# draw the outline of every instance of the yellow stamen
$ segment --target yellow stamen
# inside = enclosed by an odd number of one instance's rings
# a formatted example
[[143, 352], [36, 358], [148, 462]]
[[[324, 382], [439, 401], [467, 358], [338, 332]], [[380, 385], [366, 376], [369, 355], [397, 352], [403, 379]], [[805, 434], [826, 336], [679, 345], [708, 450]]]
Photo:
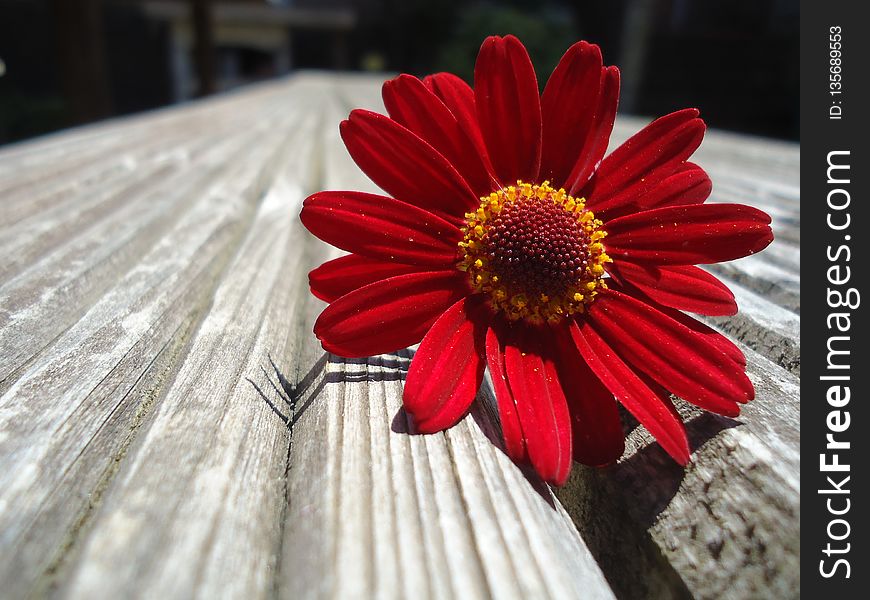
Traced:
[[[576, 314], [585, 312], [586, 306], [594, 300], [600, 290], [608, 288], [602, 279], [604, 264], [611, 261], [602, 242], [607, 233], [600, 228], [602, 224], [585, 205], [585, 199], [572, 197], [562, 188], [557, 190], [551, 187], [548, 181], [535, 185], [518, 180], [515, 186], [509, 186], [482, 197], [480, 208], [466, 214], [467, 225], [462, 229], [464, 237], [459, 243], [457, 268], [469, 274], [469, 283], [475, 292], [489, 294], [493, 308], [511, 320], [527, 319], [533, 322], [555, 321]], [[490, 236], [497, 229], [500, 235], [510, 237], [511, 231], [505, 232], [505, 223], [510, 223], [511, 215], [524, 206], [534, 204], [545, 213], [556, 215], [549, 223], [574, 223], [566, 231], [576, 231], [576, 245], [568, 252], [581, 252], [585, 267], [566, 267], [563, 259], [554, 259], [553, 268], [560, 273], [558, 283], [554, 280], [552, 291], [540, 288], [542, 281], [536, 266], [523, 267], [537, 283], [531, 286], [518, 279], [515, 271], [502, 272], [506, 263], [499, 263], [499, 238]], [[530, 243], [536, 244], [543, 243], [547, 248], [551, 241], [534, 239]], [[566, 283], [566, 272], [577, 278]], [[566, 250], [560, 245], [554, 257]]]

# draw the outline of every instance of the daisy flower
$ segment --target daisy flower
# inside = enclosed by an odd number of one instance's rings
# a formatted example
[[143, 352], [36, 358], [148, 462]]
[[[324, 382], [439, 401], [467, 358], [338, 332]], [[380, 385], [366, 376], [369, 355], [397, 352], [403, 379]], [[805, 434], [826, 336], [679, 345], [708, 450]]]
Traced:
[[617, 403], [621, 403], [678, 463], [686, 465], [690, 452], [684, 427], [670, 399], [671, 393], [708, 411], [732, 417], [754, 394], [741, 351], [723, 336], [683, 312], [729, 316], [738, 310], [725, 284], [695, 265], [728, 261], [760, 251], [772, 241], [769, 216], [760, 210], [739, 204], [705, 204], [713, 186], [702, 167], [687, 161], [700, 144], [706, 128], [696, 109], [685, 109], [655, 120], [604, 158], [618, 103], [619, 70], [603, 64], [599, 47], [582, 41], [568, 49], [541, 93], [525, 47], [513, 36], [486, 38], [477, 57], [473, 88], [452, 74], [440, 73], [421, 80], [405, 74], [383, 84], [383, 97], [388, 116], [357, 109], [340, 126], [341, 137], [355, 162], [387, 195], [327, 190], [306, 198], [300, 219], [315, 236], [351, 254], [325, 263], [310, 273], [311, 293], [328, 303], [313, 328], [325, 350], [344, 357], [365, 357], [419, 344], [407, 374], [402, 402], [416, 432], [427, 433], [448, 429], [466, 414], [489, 367], [498, 406], [505, 450], [516, 462], [529, 462], [545, 482], [564, 484], [574, 460], [589, 465], [607, 465], [623, 455], [624, 435]]

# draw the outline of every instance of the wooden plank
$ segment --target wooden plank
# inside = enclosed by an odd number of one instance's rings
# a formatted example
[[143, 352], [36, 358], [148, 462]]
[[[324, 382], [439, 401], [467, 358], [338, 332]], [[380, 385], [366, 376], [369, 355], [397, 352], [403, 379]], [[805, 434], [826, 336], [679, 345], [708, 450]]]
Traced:
[[800, 485], [799, 380], [746, 347], [748, 370], [756, 387], [757, 398], [745, 406], [739, 419], [729, 419], [702, 412], [681, 402], [679, 409], [686, 422], [693, 450], [692, 461], [685, 470], [674, 464], [640, 426], [629, 430], [626, 453], [616, 465], [602, 469], [576, 468], [568, 484], [557, 493], [573, 516], [618, 597], [699, 598], [799, 597], [799, 548]]
[[74, 195], [88, 185], [99, 185], [118, 176], [123, 176], [150, 162], [183, 159], [187, 158], [187, 141], [200, 142], [210, 136], [226, 137], [233, 131], [240, 132], [240, 124], [249, 122], [251, 115], [276, 99], [280, 92], [269, 86], [260, 86], [248, 90], [244, 95], [228, 94], [214, 97], [193, 104], [115, 119], [9, 146], [0, 149], [0, 196], [3, 200], [4, 210], [0, 215], [0, 228], [7, 227], [25, 217], [61, 203], [76, 203]]
[[15, 143], [0, 148], [0, 180], [4, 185], [0, 189], [7, 190], [69, 166], [87, 164], [82, 159], [104, 156], [113, 149], [118, 152], [156, 134], [164, 134], [188, 118], [210, 113], [217, 113], [239, 107], [247, 102], [255, 105], [266, 97], [282, 93], [271, 84], [256, 86], [248, 86], [242, 93], [228, 93], [214, 96], [191, 103], [177, 105], [137, 114], [113, 118]]
[[305, 409], [294, 428], [288, 486], [291, 503], [288, 509], [281, 576], [282, 596], [372, 597], [385, 595], [433, 597], [506, 597], [607, 598], [612, 596], [589, 552], [551, 491], [532, 475], [517, 468], [492, 441], [498, 436], [491, 424], [492, 416], [479, 407], [447, 433], [427, 436], [408, 436], [401, 406], [401, 385], [410, 354], [404, 352], [351, 362], [331, 356], [310, 384], [317, 396], [302, 395], [298, 400]]
[[780, 307], [796, 314], [800, 314], [800, 277], [799, 272], [789, 270], [762, 256], [754, 255], [719, 265], [709, 265], [708, 269], [728, 281], [732, 281], [757, 294]]
[[[93, 221], [76, 230], [57, 247], [31, 249], [40, 258], [0, 286], [0, 348], [5, 349], [0, 358], [0, 391], [7, 389], [17, 373], [44, 347], [77, 321], [117, 280], [141, 259], [141, 255], [165, 236], [167, 229], [194, 209], [207, 210], [189, 199], [205, 196], [208, 202], [232, 209], [232, 204], [222, 199], [225, 178], [238, 177], [247, 164], [243, 162], [227, 166], [226, 161], [248, 145], [258, 140], [272, 128], [273, 117], [279, 114], [280, 106], [274, 106], [259, 117], [257, 123], [240, 136], [215, 143], [199, 158], [198, 167], [192, 174], [180, 169], [174, 176], [155, 180], [129, 197], [122, 197], [117, 207], [112, 207]], [[50, 225], [64, 230], [66, 220], [75, 223], [75, 204], [70, 204], [66, 213], [59, 214]], [[51, 244], [50, 239], [42, 239], [43, 243]], [[206, 213], [205, 222], [213, 218]]]
[[[300, 300], [299, 289], [286, 284], [285, 276], [301, 276], [299, 256], [293, 261], [293, 248], [300, 233], [291, 216], [298, 210], [302, 190], [294, 183], [275, 183], [265, 197], [247, 237], [215, 293], [213, 304], [199, 327], [184, 362], [153, 417], [153, 423], [125, 467], [97, 518], [65, 591], [70, 597], [135, 594], [139, 597], [267, 597], [272, 591], [272, 575], [280, 540], [280, 517], [284, 509], [283, 477], [286, 466], [287, 428], [261, 399], [258, 389], [278, 401], [261, 372], [271, 352], [283, 357], [289, 334], [294, 331], [294, 304]], [[308, 163], [296, 155], [297, 166], [305, 170]], [[307, 145], [299, 143], [298, 150], [304, 152]]]
[[736, 315], [729, 317], [714, 317], [705, 319], [733, 338], [744, 343], [781, 367], [800, 377], [800, 320], [798, 315], [726, 278], [725, 281], [734, 294], [740, 310]]
[[[0, 565], [0, 580], [10, 582], [3, 589], [14, 598], [45, 588], [79, 539], [83, 528], [158, 399], [204, 310], [209, 305], [215, 281], [236, 248], [264, 191], [263, 171], [283, 166], [289, 141], [302, 114], [277, 105], [253, 114], [250, 130], [258, 143], [238, 161], [238, 151], [246, 146], [231, 146], [211, 178], [203, 178], [199, 184], [175, 188], [176, 202], [187, 206], [173, 215], [171, 202], [161, 207], [169, 213], [149, 244], [137, 247], [133, 260], [121, 272], [107, 271], [99, 282], [86, 283], [83, 288], [105, 283], [96, 298], [82, 298], [82, 313], [9, 381], [0, 403], [0, 452], [5, 466], [0, 472], [0, 544], [17, 550]], [[30, 324], [30, 328], [5, 339], [20, 346], [42, 332], [45, 318], [15, 319]], [[276, 122], [279, 107], [287, 117]], [[116, 213], [126, 221], [130, 215]]]
[[[103, 224], [123, 223], [126, 216], [115, 214], [119, 211], [132, 211], [142, 207], [153, 208], [152, 199], [160, 194], [181, 205], [178, 194], [166, 194], [166, 191], [192, 184], [209, 173], [208, 165], [217, 157], [226, 155], [229, 147], [239, 147], [246, 140], [227, 138], [228, 128], [208, 136], [192, 136], [190, 130], [180, 127], [181, 137], [160, 140], [159, 146], [146, 145], [148, 161], [143, 157], [121, 155], [111, 176], [89, 179], [86, 174], [56, 189], [52, 189], [43, 197], [36, 197], [27, 206], [30, 213], [0, 231], [0, 252], [9, 257], [0, 268], [0, 282], [5, 286], [10, 279], [26, 268], [38, 265], [42, 259], [62, 246], [68, 247], [77, 240], [88, 240], [97, 235], [93, 230]], [[191, 177], [189, 169], [192, 164], [200, 166], [202, 172]], [[155, 182], [162, 182], [163, 188], [156, 186]], [[34, 210], [42, 203], [41, 210]], [[34, 277], [29, 273], [25, 278]]]
[[[401, 406], [402, 382], [411, 354], [407, 351], [360, 360], [347, 360], [324, 354], [310, 339], [301, 349], [304, 367], [292, 381], [299, 390], [288, 472], [289, 504], [286, 517], [279, 587], [282, 597], [494, 597], [606, 598], [613, 597], [594, 560], [552, 492], [531, 473], [521, 471], [492, 440], [499, 440], [494, 414], [479, 407], [449, 432], [426, 436], [409, 436]], [[348, 159], [334, 127], [327, 137], [324, 189], [373, 189]], [[359, 100], [353, 80], [335, 96]], [[306, 321], [308, 331], [322, 304], [313, 301]], [[337, 123], [345, 111], [338, 110], [326, 120]], [[377, 102], [368, 85], [369, 101]]]

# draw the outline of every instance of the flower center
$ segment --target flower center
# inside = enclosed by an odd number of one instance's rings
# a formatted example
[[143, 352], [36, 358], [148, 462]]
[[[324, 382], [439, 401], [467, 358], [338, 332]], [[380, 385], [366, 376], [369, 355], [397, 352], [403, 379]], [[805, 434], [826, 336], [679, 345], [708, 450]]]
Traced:
[[492, 307], [511, 320], [526, 319], [534, 322], [555, 321], [570, 315], [584, 312], [586, 304], [592, 302], [600, 289], [607, 289], [602, 277], [605, 263], [610, 261], [600, 241], [606, 234], [592, 212], [586, 209], [584, 200], [571, 197], [562, 189], [553, 189], [546, 180], [540, 186], [518, 181], [516, 186], [509, 186], [481, 198], [481, 205], [475, 212], [466, 214], [467, 224], [463, 229], [464, 239], [459, 243], [460, 257], [458, 268], [468, 273], [474, 291], [490, 294]]

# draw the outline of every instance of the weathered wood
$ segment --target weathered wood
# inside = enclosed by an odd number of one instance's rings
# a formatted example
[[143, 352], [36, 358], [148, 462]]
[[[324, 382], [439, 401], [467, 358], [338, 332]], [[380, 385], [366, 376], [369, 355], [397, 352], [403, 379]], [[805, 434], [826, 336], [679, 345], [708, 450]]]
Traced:
[[741, 310], [738, 314], [731, 317], [720, 317], [707, 319], [733, 338], [737, 339], [795, 375], [800, 376], [800, 321], [798, 315], [745, 288], [725, 275], [723, 279], [727, 281]]
[[735, 420], [708, 414], [683, 403], [679, 404], [693, 447], [692, 461], [684, 471], [673, 463], [642, 428], [634, 428], [629, 435], [626, 454], [617, 465], [599, 470], [578, 467], [567, 485], [557, 493], [572, 515], [619, 597], [634, 598], [650, 597], [743, 598], [769, 597], [788, 598], [799, 597], [799, 528], [795, 527], [800, 515], [798, 381], [776, 365], [745, 348], [757, 396]]
[[[12, 594], [45, 585], [39, 578], [57, 568], [110, 481], [133, 440], [165, 386], [179, 357], [188, 351], [189, 337], [211, 299], [217, 280], [250, 223], [252, 212], [263, 196], [263, 171], [285, 166], [289, 135], [305, 113], [300, 111], [276, 126], [277, 104], [257, 116], [252, 124], [254, 148], [240, 162], [230, 153], [217, 163], [212, 178], [200, 177], [185, 185], [161, 187], [128, 204], [161, 209], [156, 225], [121, 211], [107, 226], [107, 243], [130, 225], [157, 229], [145, 245], [132, 236], [131, 250], [109, 248], [112, 257], [129, 255], [129, 262], [106, 272], [96, 282], [89, 278], [109, 252], [95, 243], [92, 232], [85, 232], [83, 250], [88, 256], [71, 260], [86, 263], [81, 272], [71, 270], [64, 254], [57, 271], [72, 282], [56, 291], [47, 305], [44, 292], [35, 307], [29, 303], [33, 294], [6, 295], [3, 305], [12, 322], [29, 328], [6, 337], [13, 325], [3, 328], [3, 364], [24, 354], [22, 348], [35, 352], [19, 370], [4, 371], [7, 390], [0, 401], [0, 449], [5, 467], [0, 474], [3, 508], [0, 518], [4, 546], [16, 549], [16, 553], [2, 563], [0, 578], [13, 582], [3, 589]], [[42, 350], [34, 343], [50, 339], [50, 346]], [[234, 153], [246, 148], [244, 144], [230, 149]]]
[[[304, 299], [298, 287], [285, 284], [303, 276], [304, 264], [293, 252], [301, 232], [294, 218], [300, 206], [302, 189], [296, 184], [279, 178], [271, 185], [235, 258], [226, 270], [174, 379], [153, 415], [153, 421], [104, 504], [77, 564], [67, 590], [71, 596], [128, 595], [132, 589], [143, 597], [266, 597], [271, 591], [285, 501], [283, 478], [286, 466], [287, 430], [258, 394], [270, 393], [271, 402], [279, 402], [262, 371], [271, 353], [282, 358], [294, 328], [294, 305]], [[301, 154], [311, 149], [302, 139], [286, 157], [304, 172], [311, 166]], [[312, 137], [312, 126], [298, 128], [297, 135]], [[293, 173], [295, 179], [306, 179], [309, 173]], [[143, 558], [131, 563], [130, 554]]]
[[[611, 598], [611, 593], [591, 555], [566, 514], [546, 486], [518, 469], [490, 440], [499, 438], [492, 426], [493, 416], [478, 408], [447, 433], [428, 436], [407, 436], [407, 422], [401, 410], [402, 381], [409, 362], [409, 351], [357, 361], [326, 355], [309, 340], [300, 354], [310, 366], [297, 399], [288, 477], [288, 504], [279, 584], [283, 597], [498, 597]], [[351, 164], [334, 129], [327, 137], [324, 186], [329, 189], [370, 188]], [[322, 305], [314, 302], [305, 323], [310, 324]], [[324, 576], [324, 565], [334, 564], [340, 576]], [[330, 118], [335, 123], [345, 111], [341, 109]]]
[[707, 266], [710, 270], [729, 280], [739, 284], [748, 290], [752, 291], [769, 301], [795, 314], [800, 314], [800, 278], [798, 273], [784, 268], [769, 259], [756, 256], [750, 256], [731, 262]]
[[[5, 597], [382, 597], [737, 598], [797, 596], [799, 456], [799, 152], [795, 145], [711, 131], [696, 158], [715, 181], [713, 201], [750, 203], [770, 211], [777, 240], [762, 254], [710, 268], [732, 285], [742, 309], [736, 317], [709, 321], [744, 344], [758, 397], [733, 421], [680, 405], [693, 443], [693, 460], [685, 471], [677, 467], [627, 414], [627, 454], [606, 470], [576, 468], [569, 485], [556, 494], [504, 456], [491, 390], [485, 385], [471, 414], [445, 434], [410, 436], [401, 406], [402, 383], [414, 350], [351, 361], [323, 353], [310, 331], [322, 304], [307, 293], [306, 272], [336, 252], [307, 234], [297, 219], [301, 199], [316, 188], [375, 189], [351, 162], [338, 136], [338, 123], [352, 107], [381, 108], [377, 80], [367, 77], [310, 74], [141, 116], [94, 125], [1, 150], [0, 158], [0, 397], [0, 587]], [[619, 119], [611, 147], [644, 125], [642, 119]]]

